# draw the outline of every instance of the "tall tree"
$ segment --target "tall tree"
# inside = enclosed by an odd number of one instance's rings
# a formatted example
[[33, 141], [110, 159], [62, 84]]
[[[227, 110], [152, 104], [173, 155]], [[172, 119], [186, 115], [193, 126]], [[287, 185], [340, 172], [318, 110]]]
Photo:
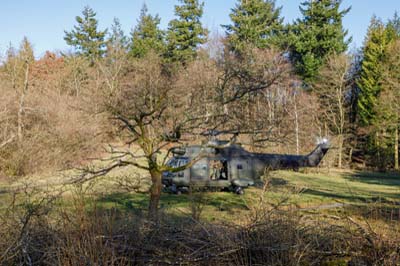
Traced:
[[134, 57], [139, 58], [143, 57], [151, 50], [158, 54], [162, 54], [165, 49], [164, 37], [164, 33], [160, 28], [159, 30], [160, 19], [158, 15], [153, 16], [148, 14], [148, 10], [146, 5], [144, 4], [141, 10], [141, 14], [138, 20], [138, 24], [132, 32], [132, 40], [130, 49], [129, 54]]
[[180, 62], [184, 64], [192, 60], [196, 57], [197, 53], [196, 48], [197, 50], [198, 45], [205, 43], [207, 38], [207, 30], [202, 25], [200, 20], [203, 14], [204, 3], [200, 4], [198, 0], [179, 0], [183, 4], [179, 6], [175, 6], [175, 14], [178, 18], [170, 21], [167, 36], [167, 49], [166, 58], [173, 62]]
[[108, 39], [107, 46], [107, 53], [103, 60], [99, 60], [97, 63], [97, 66], [101, 73], [101, 75], [104, 81], [103, 86], [108, 88], [110, 98], [115, 91], [119, 89], [121, 82], [121, 77], [126, 73], [126, 69], [128, 65], [128, 54], [129, 44], [128, 39], [125, 35], [120, 24], [118, 19], [116, 17], [111, 27], [111, 33]]
[[350, 105], [348, 97], [352, 84], [352, 76], [350, 75], [351, 63], [351, 59], [345, 54], [338, 55], [332, 54], [327, 58], [326, 63], [322, 68], [313, 87], [318, 96], [323, 116], [322, 118], [328, 125], [331, 130], [337, 138], [337, 144], [338, 148], [337, 153], [337, 166], [342, 169], [344, 143], [346, 139], [346, 132], [348, 125], [348, 113]]
[[106, 46], [105, 35], [106, 37], [107, 30], [102, 31], [98, 29], [98, 20], [95, 18], [96, 14], [93, 9], [88, 6], [85, 6], [82, 12], [83, 17], [77, 16], [76, 19], [77, 25], [74, 26], [74, 29], [69, 32], [65, 31], [65, 35], [64, 39], [67, 43], [67, 44], [72, 46], [76, 49], [78, 53], [88, 57], [91, 61], [104, 55]]
[[16, 92], [19, 98], [18, 102], [17, 125], [17, 133], [18, 141], [21, 142], [24, 136], [25, 121], [26, 103], [26, 96], [28, 92], [30, 77], [31, 67], [34, 62], [34, 55], [32, 46], [27, 37], [24, 37], [20, 45], [18, 52], [11, 46], [7, 52], [7, 59], [4, 65], [5, 72], [10, 80], [13, 88]]
[[376, 122], [380, 129], [388, 133], [390, 146], [394, 147], [392, 154], [394, 154], [394, 168], [399, 171], [399, 138], [400, 116], [400, 40], [396, 40], [389, 45], [387, 52], [387, 61], [384, 65], [382, 76], [382, 91], [375, 107], [377, 117]]
[[341, 0], [310, 0], [301, 4], [300, 10], [303, 16], [303, 19], [298, 19], [290, 29], [290, 34], [288, 42], [291, 60], [293, 61], [297, 72], [303, 79], [307, 83], [314, 81], [318, 73], [319, 69], [323, 64], [327, 56], [333, 53], [340, 54], [346, 50], [352, 38], [346, 40], [347, 30], [343, 30], [342, 19], [350, 10], [350, 7], [340, 11]]
[[125, 53], [128, 45], [128, 40], [124, 33], [122, 29], [122, 27], [118, 18], [114, 18], [113, 20], [113, 24], [111, 26], [111, 31], [107, 40], [107, 47], [108, 53], [112, 52], [113, 53]]
[[400, 36], [400, 18], [397, 12], [397, 10], [394, 14], [392, 19], [389, 19], [388, 23], [387, 24], [387, 28], [392, 31], [393, 31], [394, 35], [398, 37]]
[[375, 108], [381, 89], [383, 65], [382, 63], [385, 59], [385, 55], [388, 43], [389, 43], [389, 36], [384, 24], [378, 18], [373, 17], [369, 26], [363, 50], [363, 59], [361, 65], [360, 78], [356, 81], [359, 88], [358, 103], [357, 101], [359, 122], [363, 125], [373, 125], [375, 118]]
[[226, 30], [229, 45], [231, 50], [239, 51], [244, 49], [249, 44], [250, 44], [258, 48], [266, 48], [278, 44], [280, 35], [283, 29], [283, 20], [280, 16], [281, 8], [275, 8], [275, 0], [239, 0], [235, 7], [231, 10], [230, 17], [233, 24], [223, 26]]

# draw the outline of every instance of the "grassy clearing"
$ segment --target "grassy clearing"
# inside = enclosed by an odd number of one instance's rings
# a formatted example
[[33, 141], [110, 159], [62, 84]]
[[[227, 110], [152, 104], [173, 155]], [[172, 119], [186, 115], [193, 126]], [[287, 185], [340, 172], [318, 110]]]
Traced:
[[278, 171], [273, 174], [275, 178], [281, 178], [289, 183], [287, 184], [301, 189], [301, 194], [300, 201], [310, 199], [312, 204], [313, 201], [338, 201], [346, 203], [360, 203], [375, 202], [380, 200], [384, 202], [400, 202], [400, 174], [396, 173], [380, 173], [364, 172], [342, 171], [335, 171], [316, 173], [301, 173], [282, 171]]
[[[161, 200], [160, 223], [149, 222], [146, 218], [148, 194], [126, 192], [114, 182], [119, 179], [117, 173], [84, 185], [66, 186], [50, 182], [59, 178], [42, 179], [36, 183], [39, 187], [20, 191], [18, 203], [4, 210], [0, 219], [0, 250], [6, 250], [0, 258], [0, 264], [5, 265], [23, 264], [27, 261], [46, 262], [53, 265], [105, 264], [118, 265], [265, 265], [399, 265], [400, 214], [399, 175], [334, 171], [315, 173], [299, 173], [288, 171], [277, 171], [270, 174], [266, 188], [254, 187], [247, 189], [245, 195], [240, 196], [226, 192], [212, 192], [177, 195], [163, 193]], [[343, 208], [317, 209], [321, 205], [325, 206], [337, 202], [348, 204]], [[11, 193], [4, 192], [0, 197], [0, 201], [10, 202]], [[65, 191], [60, 198], [52, 197], [61, 187]], [[7, 184], [3, 191], [24, 183], [20, 182]], [[398, 213], [385, 212], [384, 208], [397, 208]], [[30, 178], [31, 185], [35, 178]]]
[[[268, 186], [263, 199], [271, 205], [278, 204], [283, 208], [315, 210], [333, 207], [338, 203], [348, 206], [369, 206], [376, 203], [389, 208], [397, 209], [400, 201], [400, 176], [396, 174], [357, 172], [332, 170], [332, 171], [322, 171], [318, 173], [304, 173], [288, 171], [279, 171], [271, 173]], [[195, 200], [203, 218], [209, 221], [218, 220], [226, 220], [234, 222], [240, 217], [247, 214], [259, 201], [263, 192], [262, 187], [247, 188], [245, 195], [241, 196], [226, 192], [210, 192], [202, 193], [200, 197], [195, 195]], [[148, 198], [146, 194], [122, 192], [115, 189], [111, 194], [102, 192], [98, 195], [96, 204], [102, 207], [120, 209], [126, 211], [139, 212], [147, 210]], [[166, 212], [177, 215], [190, 213], [193, 207], [193, 197], [187, 194], [175, 195], [164, 193], [161, 199], [161, 209]], [[97, 183], [97, 187], [104, 187]]]
[[[276, 171], [270, 174], [269, 183], [263, 199], [271, 204], [279, 204], [288, 208], [312, 209], [339, 203], [358, 206], [373, 203], [380, 203], [390, 207], [396, 207], [400, 201], [400, 175], [396, 173], [381, 173], [329, 170], [321, 170], [317, 173], [313, 168], [313, 172]], [[135, 169], [123, 169], [86, 185], [86, 189], [96, 200], [96, 205], [107, 208], [114, 208], [126, 211], [141, 212], [147, 210], [148, 200], [147, 194], [127, 192], [118, 182], [121, 176], [135, 178]], [[241, 196], [226, 192], [210, 192], [202, 193], [201, 197], [196, 196], [195, 200], [202, 215], [207, 220], [230, 220], [235, 221], [236, 217], [245, 214], [256, 204], [263, 193], [261, 187], [247, 188], [245, 195]], [[25, 184], [41, 187], [51, 187], [56, 190], [67, 176], [74, 173], [70, 172], [56, 175], [49, 175], [43, 178], [33, 177], [28, 178], [23, 181], [13, 182], [0, 182], [0, 200], [8, 198], [7, 189]], [[166, 212], [177, 214], [183, 214], [191, 212], [193, 197], [189, 195], [175, 195], [163, 193], [160, 206]], [[68, 191], [63, 195], [66, 206], [70, 198], [73, 186], [62, 188]]]

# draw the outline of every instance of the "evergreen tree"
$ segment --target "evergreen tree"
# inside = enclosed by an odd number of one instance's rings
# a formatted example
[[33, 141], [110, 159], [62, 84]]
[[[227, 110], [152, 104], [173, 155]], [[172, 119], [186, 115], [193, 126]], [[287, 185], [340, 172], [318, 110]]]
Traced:
[[132, 41], [129, 53], [132, 57], [142, 58], [151, 50], [157, 53], [162, 54], [165, 48], [164, 37], [164, 32], [159, 29], [160, 19], [158, 15], [154, 16], [148, 14], [147, 6], [143, 5], [138, 23], [132, 33]]
[[111, 32], [107, 41], [108, 51], [109, 52], [117, 52], [117, 53], [126, 51], [128, 45], [128, 41], [122, 29], [122, 27], [120, 23], [118, 18], [114, 18], [113, 23], [111, 26]]
[[394, 161], [394, 167], [397, 171], [399, 168], [399, 136], [400, 114], [400, 41], [398, 40], [390, 43], [387, 50], [387, 57], [382, 69], [382, 87], [374, 109], [376, 117], [374, 124], [375, 131], [381, 132], [379, 140], [380, 148], [386, 151], [385, 153], [390, 156], [385, 160], [385, 169], [387, 166], [389, 161]]
[[399, 38], [400, 36], [400, 18], [397, 12], [396, 11], [392, 19], [389, 19], [387, 26], [388, 30], [393, 32], [393, 37], [395, 38]]
[[249, 44], [253, 45], [258, 48], [265, 48], [279, 43], [279, 37], [283, 29], [283, 20], [280, 16], [281, 8], [275, 8], [275, 0], [239, 0], [235, 7], [231, 11], [230, 17], [232, 21], [232, 25], [222, 25], [226, 30], [229, 45], [231, 50], [239, 51], [245, 48]]
[[179, 0], [183, 4], [179, 6], [175, 6], [175, 15], [179, 18], [170, 21], [167, 36], [167, 44], [168, 44], [166, 56], [168, 60], [175, 62], [180, 62], [184, 64], [189, 61], [195, 58], [197, 54], [196, 48], [201, 44], [206, 43], [207, 34], [207, 30], [203, 28], [200, 19], [203, 14], [204, 3], [200, 4], [198, 0]]
[[361, 65], [360, 77], [357, 81], [357, 85], [359, 88], [358, 103], [357, 101], [359, 122], [360, 121], [362, 125], [370, 125], [374, 124], [375, 116], [375, 107], [381, 90], [383, 61], [385, 60], [385, 53], [392, 34], [387, 29], [381, 21], [375, 17], [373, 17], [369, 26], [363, 50], [363, 59]]
[[342, 22], [343, 17], [349, 12], [350, 8], [340, 11], [341, 0], [310, 0], [301, 4], [300, 10], [303, 16], [303, 19], [298, 19], [294, 25], [290, 27], [290, 36], [288, 41], [290, 49], [290, 56], [296, 68], [297, 72], [303, 79], [307, 83], [314, 81], [319, 69], [325, 61], [327, 55], [334, 53], [339, 54], [346, 51], [351, 39], [344, 40], [348, 32], [343, 29]]
[[95, 18], [96, 14], [89, 6], [85, 6], [82, 12], [83, 17], [77, 16], [76, 21], [79, 25], [75, 25], [73, 30], [69, 32], [65, 31], [65, 35], [64, 39], [68, 45], [74, 46], [78, 53], [81, 54], [93, 60], [100, 57], [104, 55], [105, 51], [106, 43], [105, 38], [107, 30], [101, 31], [98, 30], [98, 20]]

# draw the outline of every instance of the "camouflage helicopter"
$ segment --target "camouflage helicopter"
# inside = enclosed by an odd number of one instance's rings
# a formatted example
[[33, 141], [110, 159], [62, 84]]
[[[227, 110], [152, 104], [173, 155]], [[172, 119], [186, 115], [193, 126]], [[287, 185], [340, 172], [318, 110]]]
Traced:
[[270, 170], [287, 169], [297, 170], [301, 167], [316, 167], [320, 162], [329, 149], [329, 143], [327, 139], [323, 139], [318, 143], [316, 148], [312, 152], [307, 155], [291, 155], [275, 154], [255, 153], [245, 150], [241, 145], [235, 144], [231, 144], [226, 141], [212, 141], [204, 145], [195, 145], [179, 147], [175, 147], [171, 149], [173, 156], [167, 163], [170, 167], [175, 168], [181, 167], [193, 161], [195, 161], [190, 167], [178, 172], [163, 172], [162, 182], [165, 188], [170, 191], [176, 193], [187, 191], [190, 185], [221, 190], [226, 189], [234, 192], [238, 194], [243, 194], [246, 187], [251, 186], [264, 175], [266, 169]]

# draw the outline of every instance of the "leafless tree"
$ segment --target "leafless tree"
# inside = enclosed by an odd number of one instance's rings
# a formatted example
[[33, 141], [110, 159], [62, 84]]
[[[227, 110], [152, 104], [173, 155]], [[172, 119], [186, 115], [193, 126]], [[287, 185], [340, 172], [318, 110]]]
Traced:
[[320, 73], [317, 81], [314, 85], [314, 89], [320, 100], [321, 109], [323, 112], [323, 117], [327, 122], [333, 132], [337, 136], [338, 150], [338, 167], [342, 168], [343, 145], [345, 140], [346, 129], [348, 122], [347, 114], [348, 114], [350, 85], [352, 85], [352, 79], [349, 73], [351, 66], [350, 60], [348, 56], [344, 54], [338, 55], [331, 55], [327, 60], [326, 64]]
[[[163, 171], [179, 171], [194, 164], [196, 159], [179, 168], [171, 168], [167, 163], [171, 143], [189, 143], [195, 139], [211, 135], [216, 131], [228, 133], [234, 136], [256, 134], [265, 138], [278, 121], [274, 117], [266, 127], [264, 124], [268, 111], [263, 103], [271, 100], [271, 89], [275, 88], [275, 97], [281, 97], [278, 91], [286, 85], [290, 69], [284, 57], [275, 51], [264, 50], [250, 50], [251, 58], [241, 59], [228, 55], [221, 62], [206, 56], [200, 58], [192, 64], [174, 74], [164, 71], [162, 62], [158, 56], [150, 54], [145, 58], [129, 61], [119, 57], [110, 64], [103, 61], [100, 66], [103, 76], [103, 99], [102, 106], [119, 128], [118, 132], [126, 144], [123, 148], [110, 147], [109, 166], [101, 169], [86, 169], [77, 181], [88, 180], [107, 173], [116, 168], [130, 165], [148, 171], [151, 179], [149, 213], [150, 217], [156, 217], [162, 186], [161, 180]], [[251, 117], [253, 112], [261, 114], [261, 118]], [[285, 109], [284, 99], [280, 99], [280, 105]], [[258, 101], [258, 108], [251, 106]], [[247, 107], [247, 116], [243, 112]], [[121, 62], [121, 67], [114, 68]]]

